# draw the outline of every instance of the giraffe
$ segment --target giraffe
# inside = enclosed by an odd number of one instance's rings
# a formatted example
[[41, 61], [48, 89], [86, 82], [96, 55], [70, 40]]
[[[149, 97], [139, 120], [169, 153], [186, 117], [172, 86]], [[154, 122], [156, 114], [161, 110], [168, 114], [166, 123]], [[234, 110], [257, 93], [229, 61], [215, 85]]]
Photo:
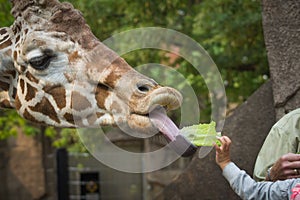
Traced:
[[176, 109], [181, 105], [182, 97], [178, 91], [170, 87], [164, 87], [157, 84], [154, 80], [143, 75], [134, 70], [126, 61], [102, 43], [95, 37], [86, 23], [81, 13], [69, 3], [62, 3], [57, 0], [11, 0], [13, 7], [11, 12], [15, 19], [14, 23], [9, 27], [0, 28], [0, 107], [16, 109], [23, 118], [35, 123], [58, 127], [95, 127], [107, 125], [124, 127], [142, 134], [152, 132], [156, 130], [149, 118], [149, 110], [156, 105], [162, 106], [169, 110]]

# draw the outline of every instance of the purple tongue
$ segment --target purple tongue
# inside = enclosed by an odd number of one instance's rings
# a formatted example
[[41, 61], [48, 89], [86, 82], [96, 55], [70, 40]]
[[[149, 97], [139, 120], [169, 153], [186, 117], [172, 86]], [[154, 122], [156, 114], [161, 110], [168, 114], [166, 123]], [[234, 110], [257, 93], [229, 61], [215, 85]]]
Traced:
[[169, 146], [178, 154], [184, 157], [190, 156], [194, 154], [197, 150], [197, 147], [195, 146], [188, 140], [182, 135], [179, 132], [179, 130], [172, 120], [168, 118], [165, 111], [162, 107], [158, 107], [151, 111], [149, 115], [150, 119], [154, 126], [155, 126], [166, 136], [169, 141]]
[[176, 140], [176, 136], [180, 135], [179, 134], [179, 130], [175, 124], [173, 122], [166, 114], [165, 109], [161, 107], [156, 108], [150, 112], [149, 116], [151, 121], [154, 125], [154, 126], [158, 128], [160, 132], [162, 132], [171, 142]]

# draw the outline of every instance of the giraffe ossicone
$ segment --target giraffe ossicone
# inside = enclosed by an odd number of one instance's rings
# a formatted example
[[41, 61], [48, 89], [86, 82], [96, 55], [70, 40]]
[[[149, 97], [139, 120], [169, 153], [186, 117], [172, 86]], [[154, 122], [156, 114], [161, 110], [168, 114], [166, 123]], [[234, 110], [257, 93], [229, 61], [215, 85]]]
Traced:
[[9, 27], [0, 28], [0, 107], [5, 108], [15, 108], [21, 116], [32, 122], [59, 127], [96, 127], [100, 125], [120, 125], [142, 133], [157, 130], [151, 123], [148, 116], [150, 108], [156, 105], [164, 106], [168, 109], [175, 109], [180, 106], [182, 99], [181, 94], [173, 88], [160, 86], [153, 80], [137, 72], [115, 53], [99, 41], [92, 33], [81, 14], [68, 3], [61, 3], [56, 0], [11, 0], [13, 6], [12, 11], [16, 21]]

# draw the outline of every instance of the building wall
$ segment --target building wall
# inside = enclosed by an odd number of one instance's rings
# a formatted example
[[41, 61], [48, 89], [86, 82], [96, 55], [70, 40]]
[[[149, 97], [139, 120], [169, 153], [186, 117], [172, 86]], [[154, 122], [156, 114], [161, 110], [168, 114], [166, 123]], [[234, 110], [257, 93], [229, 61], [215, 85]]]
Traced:
[[[1, 185], [0, 190], [0, 200], [37, 200], [46, 199], [50, 200], [55, 199], [48, 191], [51, 187], [46, 187], [48, 186], [46, 173], [48, 169], [44, 168], [45, 164], [44, 162], [47, 157], [48, 156], [44, 156], [45, 151], [43, 138], [42, 134], [34, 136], [27, 136], [20, 132], [16, 137], [12, 137], [4, 141], [0, 141], [0, 181]], [[54, 161], [50, 158], [50, 162]]]

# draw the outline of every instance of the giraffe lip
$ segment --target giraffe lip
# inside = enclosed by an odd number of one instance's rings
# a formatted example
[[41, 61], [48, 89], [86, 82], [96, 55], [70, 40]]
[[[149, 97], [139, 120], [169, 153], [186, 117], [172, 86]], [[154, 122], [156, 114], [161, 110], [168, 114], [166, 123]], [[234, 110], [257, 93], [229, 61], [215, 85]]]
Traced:
[[145, 117], [149, 118], [150, 117], [150, 113], [154, 110], [159, 108], [163, 108], [163, 109], [167, 110], [167, 106], [155, 105], [156, 106], [151, 106], [148, 112], [146, 113], [131, 112], [130, 115], [136, 115]]
[[133, 113], [129, 114], [132, 116], [137, 116], [147, 118], [149, 118], [149, 113], [145, 114]]

